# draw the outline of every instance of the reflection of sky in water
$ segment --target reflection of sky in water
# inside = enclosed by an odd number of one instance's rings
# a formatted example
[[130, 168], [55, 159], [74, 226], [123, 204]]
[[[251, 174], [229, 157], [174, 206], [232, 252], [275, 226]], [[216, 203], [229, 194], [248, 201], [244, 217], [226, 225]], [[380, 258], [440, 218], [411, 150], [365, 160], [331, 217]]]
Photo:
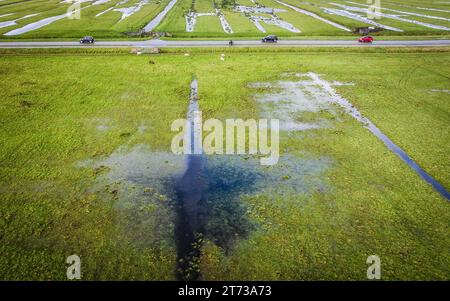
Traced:
[[[239, 194], [280, 194], [288, 192], [297, 193], [308, 193], [312, 190], [323, 186], [319, 177], [321, 173], [330, 163], [329, 158], [305, 159], [288, 154], [280, 156], [279, 163], [273, 166], [261, 166], [259, 158], [255, 157], [232, 155], [214, 155], [206, 157], [205, 169], [203, 173], [209, 184], [208, 195], [212, 198], [222, 191], [232, 190]], [[153, 152], [144, 145], [139, 145], [129, 150], [119, 149], [106, 159], [94, 161], [87, 161], [82, 165], [97, 168], [104, 165], [111, 170], [105, 174], [98, 180], [104, 184], [110, 184], [120, 182], [125, 185], [148, 187], [170, 197], [172, 192], [170, 186], [177, 177], [183, 174], [185, 170], [185, 157], [164, 152]]]
[[[201, 176], [205, 183], [205, 195], [201, 205], [201, 212], [204, 216], [203, 225], [207, 236], [220, 246], [226, 248], [230, 247], [235, 239], [245, 237], [252, 226], [252, 222], [248, 221], [246, 214], [246, 206], [241, 201], [241, 197], [258, 195], [278, 197], [285, 195], [300, 194], [308, 194], [313, 191], [326, 189], [325, 184], [321, 181], [320, 177], [331, 161], [327, 158], [305, 159], [290, 155], [281, 155], [278, 165], [270, 166], [260, 166], [260, 160], [256, 157], [225, 155], [206, 156]], [[163, 225], [170, 225], [172, 219], [170, 207], [176, 204], [176, 189], [177, 181], [184, 173], [186, 169], [184, 157], [164, 152], [152, 152], [146, 145], [139, 145], [128, 150], [124, 148], [117, 150], [108, 158], [92, 161], [86, 161], [81, 165], [92, 168], [107, 167], [107, 171], [98, 178], [96, 190], [101, 191], [107, 186], [117, 190], [117, 200], [115, 208], [128, 214], [127, 226], [134, 229], [139, 225], [151, 223], [146, 229], [150, 231], [158, 231], [162, 234], [153, 239], [147, 238], [145, 240], [154, 242], [161, 239], [165, 235], [171, 236], [167, 229], [162, 231]], [[149, 205], [152, 209], [151, 214], [145, 210]], [[156, 219], [158, 222], [150, 222], [149, 219]]]
[[264, 89], [264, 93], [254, 95], [255, 99], [259, 102], [262, 112], [260, 117], [280, 120], [280, 129], [286, 131], [301, 131], [321, 128], [325, 128], [330, 126], [329, 120], [317, 116], [314, 120], [301, 121], [301, 113], [319, 113], [322, 109], [334, 114], [334, 109], [327, 98], [327, 93], [315, 85], [312, 85], [310, 81], [298, 80], [293, 81], [287, 80], [278, 81], [274, 83], [256, 83], [249, 86], [252, 88], [260, 88]]

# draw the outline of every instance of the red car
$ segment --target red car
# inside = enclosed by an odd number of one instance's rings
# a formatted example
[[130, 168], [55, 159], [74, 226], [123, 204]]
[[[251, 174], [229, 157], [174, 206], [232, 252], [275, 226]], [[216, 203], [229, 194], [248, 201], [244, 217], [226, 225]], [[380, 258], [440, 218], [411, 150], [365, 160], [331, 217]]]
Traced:
[[363, 43], [372, 43], [374, 39], [373, 38], [372, 36], [365, 36], [360, 38], [359, 37], [358, 42]]

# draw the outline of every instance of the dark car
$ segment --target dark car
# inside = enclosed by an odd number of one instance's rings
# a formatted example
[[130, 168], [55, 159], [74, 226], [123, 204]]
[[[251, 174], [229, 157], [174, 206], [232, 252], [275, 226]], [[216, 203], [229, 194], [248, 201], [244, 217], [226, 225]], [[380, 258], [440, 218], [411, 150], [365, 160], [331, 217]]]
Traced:
[[274, 35], [269, 35], [262, 39], [262, 42], [267, 43], [276, 43], [278, 41], [278, 37]]
[[85, 36], [87, 37], [83, 37], [80, 41], [80, 44], [94, 44], [95, 41], [93, 37], [91, 36]]

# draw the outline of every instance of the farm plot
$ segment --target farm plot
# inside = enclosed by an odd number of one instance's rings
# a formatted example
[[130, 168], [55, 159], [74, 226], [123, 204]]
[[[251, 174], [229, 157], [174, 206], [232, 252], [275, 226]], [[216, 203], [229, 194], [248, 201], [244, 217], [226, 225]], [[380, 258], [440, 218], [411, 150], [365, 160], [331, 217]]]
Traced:
[[[152, 1], [148, 0], [114, 0], [106, 1], [99, 0], [81, 2], [79, 8], [72, 3], [56, 1], [47, 1], [42, 5], [32, 2], [22, 2], [0, 7], [0, 14], [13, 14], [8, 16], [0, 18], [0, 33], [2, 38], [60, 38], [80, 37], [86, 35], [93, 35], [97, 37], [124, 37], [123, 32], [136, 32], [142, 29], [151, 20], [168, 5], [169, 1], [165, 0]], [[11, 24], [2, 23], [7, 21], [15, 21]]]
[[382, 34], [394, 34], [398, 35], [409, 34], [448, 34], [450, 27], [449, 14], [445, 14], [445, 9], [442, 9], [447, 4], [441, 4], [440, 9], [431, 7], [426, 9], [427, 2], [423, 2], [417, 6], [397, 4], [393, 1], [383, 1], [380, 8], [379, 13], [375, 15], [369, 5], [364, 1], [359, 0], [351, 1], [310, 1], [306, 3], [291, 0], [283, 1], [283, 2], [315, 13], [320, 16], [351, 28], [370, 26], [383, 28]]
[[224, 13], [218, 4], [211, 0], [200, 0], [198, 1], [180, 1], [179, 5], [173, 10], [156, 30], [169, 32], [174, 36], [184, 35], [189, 36], [202, 35], [206, 36], [210, 35], [214, 36], [215, 35], [232, 34], [234, 31], [227, 19], [228, 14]]
[[259, 37], [266, 32], [284, 36], [329, 36], [350, 35], [355, 28], [371, 26], [382, 28], [380, 35], [446, 35], [450, 30], [450, 21], [448, 4], [429, 4], [420, 1], [408, 3], [400, 1], [383, 1], [378, 19], [372, 18], [368, 12], [370, 8], [366, 2], [361, 0], [349, 1], [345, 0], [327, 1], [312, 0], [307, 2], [291, 0], [242, 0], [238, 1], [212, 0], [91, 0], [81, 1], [78, 6], [70, 1], [51, 0], [47, 1], [36, 1], [2, 2], [0, 6], [0, 35], [1, 39], [46, 38], [70, 38], [91, 35], [101, 38], [112, 38], [125, 37], [124, 33], [136, 33], [144, 29], [148, 31], [168, 32], [175, 37], [219, 37], [248, 36]]
[[186, 116], [193, 73], [198, 81], [198, 102], [205, 118], [280, 119], [280, 162], [272, 167], [261, 167], [258, 156], [229, 156], [211, 155], [204, 170], [208, 183], [208, 197], [202, 206], [204, 228], [198, 250], [199, 257], [191, 267], [197, 277], [204, 280], [319, 279], [365, 279], [368, 255], [378, 254], [384, 263], [383, 279], [448, 279], [450, 272], [449, 203], [347, 111], [334, 103], [345, 99], [448, 189], [449, 151], [449, 53], [426, 49], [404, 53], [373, 49], [363, 52], [285, 52], [281, 51], [246, 53], [233, 49], [223, 54], [184, 49], [156, 56], [127, 55], [127, 50], [1, 50], [0, 63], [1, 108], [0, 201], [0, 279], [66, 279], [65, 257], [78, 253], [83, 261], [83, 279], [168, 279], [193, 277], [191, 273], [180, 273], [180, 231], [186, 224], [179, 224], [174, 178], [183, 168], [184, 158], [171, 153], [172, 121]]
[[[341, 29], [335, 30], [336, 28], [326, 23], [320, 22], [306, 15], [300, 15], [293, 11], [288, 7], [284, 6], [272, 1], [267, 1], [260, 3], [253, 1], [237, 2], [235, 6], [222, 6], [220, 2], [216, 3], [211, 1], [200, 0], [195, 2], [188, 8], [188, 3], [184, 4], [184, 14], [179, 10], [172, 15], [158, 30], [171, 32], [175, 36], [197, 36], [208, 35], [212, 36], [216, 35], [221, 36], [232, 34], [239, 36], [259, 35], [268, 32], [283, 35], [297, 35], [301, 33], [301, 26], [304, 26], [310, 34], [317, 34], [325, 31], [330, 30], [329, 34], [336, 34], [340, 33]], [[185, 33], [180, 27], [180, 15], [186, 19]], [[219, 19], [223, 29], [217, 28], [217, 20], [213, 19]], [[202, 26], [197, 28], [197, 22], [202, 22]]]
[[[316, 18], [314, 15], [303, 13], [296, 11], [297, 7], [291, 6], [284, 2], [278, 2], [271, 0], [259, 0], [257, 3], [266, 7], [270, 7], [280, 11], [276, 13], [277, 16], [301, 30], [302, 34], [313, 35], [344, 35], [349, 33], [350, 29], [337, 23], [333, 23], [327, 19], [322, 20], [317, 16]], [[277, 34], [282, 35], [286, 32], [280, 28], [276, 29], [272, 27], [270, 29], [275, 31]]]
[[[450, 20], [449, 18], [435, 17], [429, 15], [408, 13], [403, 11], [390, 9], [385, 7], [381, 7], [381, 11], [377, 15], [382, 22], [388, 24], [386, 25], [381, 24], [376, 26], [389, 26], [393, 28], [393, 26], [402, 27], [403, 25], [404, 29], [397, 28], [393, 30], [411, 31], [420, 27], [424, 27], [433, 30], [450, 31], [448, 24]], [[353, 16], [357, 15], [361, 18], [365, 18], [361, 15], [369, 15], [369, 5], [361, 5], [355, 2], [348, 1], [347, 4], [329, 3], [338, 9], [328, 9], [329, 12], [338, 14], [345, 11], [347, 15]], [[433, 23], [420, 21], [412, 18], [428, 18], [433, 20]], [[448, 26], [440, 25], [440, 23], [443, 23]]]
[[[224, 6], [222, 2], [213, 2], [209, 0], [202, 0], [194, 2], [192, 7], [185, 9], [184, 13], [178, 14], [184, 16], [189, 24], [184, 27], [190, 34], [187, 34], [178, 26], [166, 25], [158, 29], [170, 31], [176, 36], [225, 36], [233, 33], [238, 36], [257, 35], [263, 33], [271, 33], [283, 36], [312, 35], [316, 36], [325, 35], [331, 36], [348, 35], [356, 28], [369, 26], [383, 28], [379, 34], [386, 35], [448, 34], [450, 27], [449, 15], [442, 11], [435, 11], [421, 7], [412, 9], [401, 4], [394, 6], [390, 4], [385, 4], [381, 7], [380, 18], [372, 18], [369, 12], [369, 5], [362, 1], [316, 1], [302, 2], [291, 0], [284, 1], [272, 0], [237, 1], [235, 5]], [[217, 13], [213, 8], [219, 8], [231, 30], [221, 30], [217, 26], [217, 22], [213, 20]], [[204, 18], [203, 27], [195, 29], [196, 20]], [[171, 20], [179, 25], [180, 21]], [[436, 12], [435, 16], [430, 12]]]

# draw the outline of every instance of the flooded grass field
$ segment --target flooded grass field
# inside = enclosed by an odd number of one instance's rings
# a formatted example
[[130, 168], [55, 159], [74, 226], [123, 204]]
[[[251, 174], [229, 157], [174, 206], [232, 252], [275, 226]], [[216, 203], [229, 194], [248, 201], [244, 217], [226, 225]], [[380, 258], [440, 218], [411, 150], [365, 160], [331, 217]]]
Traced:
[[[367, 257], [376, 253], [383, 262], [383, 279], [448, 279], [450, 274], [449, 202], [370, 131], [364, 117], [446, 190], [450, 189], [449, 115], [450, 63], [450, 52], [417, 50], [409, 53], [343, 52], [221, 52], [176, 52], [150, 56], [97, 51], [95, 57], [75, 51], [36, 54], [20, 50], [0, 56], [0, 201], [0, 279], [66, 279], [66, 257], [75, 253], [82, 259], [82, 279], [220, 280], [317, 279], [366, 279]], [[205, 118], [227, 119], [276, 118], [280, 120], [280, 160], [275, 166], [262, 166], [257, 155], [176, 155], [171, 152], [171, 122], [188, 114], [194, 75], [197, 80], [194, 99]]]

